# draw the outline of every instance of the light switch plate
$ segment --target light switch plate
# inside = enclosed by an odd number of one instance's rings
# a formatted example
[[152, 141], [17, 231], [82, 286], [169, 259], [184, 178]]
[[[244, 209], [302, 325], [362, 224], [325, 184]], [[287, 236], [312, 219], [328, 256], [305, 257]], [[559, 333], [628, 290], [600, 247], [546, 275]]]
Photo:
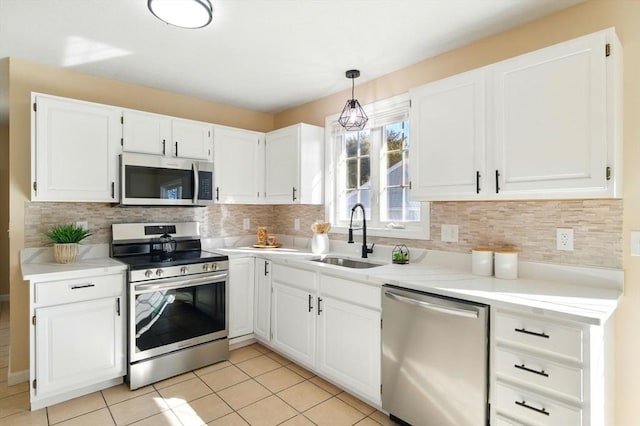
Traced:
[[294, 230], [298, 231], [299, 229], [300, 231], [300, 220], [301, 219], [298, 218], [294, 219]]
[[640, 256], [640, 231], [631, 231], [630, 234], [630, 252], [631, 256]]
[[446, 242], [459, 242], [459, 229], [458, 225], [454, 225], [443, 224], [441, 227], [441, 241]]
[[245, 218], [244, 220], [243, 218], [243, 230], [249, 230], [250, 228], [250, 220], [249, 218]]

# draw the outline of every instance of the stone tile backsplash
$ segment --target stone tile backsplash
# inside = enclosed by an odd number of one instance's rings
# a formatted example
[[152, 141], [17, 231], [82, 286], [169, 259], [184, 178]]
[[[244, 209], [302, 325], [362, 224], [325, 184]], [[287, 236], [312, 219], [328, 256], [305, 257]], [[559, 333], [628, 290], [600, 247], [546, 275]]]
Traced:
[[[370, 238], [373, 243], [392, 245], [403, 243], [410, 247], [469, 253], [473, 246], [510, 247], [518, 250], [520, 260], [565, 264], [622, 268], [622, 222], [623, 200], [552, 200], [546, 201], [438, 202], [431, 203], [431, 240], [417, 239]], [[43, 233], [55, 224], [87, 221], [93, 234], [86, 242], [92, 244], [109, 243], [111, 238], [110, 224], [128, 222], [199, 221], [202, 225], [203, 238], [254, 235], [258, 226], [266, 226], [270, 233], [303, 237], [311, 237], [310, 228], [314, 221], [324, 219], [324, 206], [294, 205], [219, 205], [203, 208], [163, 208], [117, 207], [101, 203], [49, 203], [27, 202], [25, 208], [25, 247], [37, 247], [50, 245]], [[571, 228], [574, 232], [574, 251], [556, 251], [556, 228]], [[440, 241], [441, 224], [459, 225], [459, 243], [449, 243]], [[250, 219], [250, 230], [243, 230], [243, 219]], [[300, 230], [294, 230], [294, 219], [300, 219]], [[333, 234], [330, 239], [343, 240], [345, 235]]]

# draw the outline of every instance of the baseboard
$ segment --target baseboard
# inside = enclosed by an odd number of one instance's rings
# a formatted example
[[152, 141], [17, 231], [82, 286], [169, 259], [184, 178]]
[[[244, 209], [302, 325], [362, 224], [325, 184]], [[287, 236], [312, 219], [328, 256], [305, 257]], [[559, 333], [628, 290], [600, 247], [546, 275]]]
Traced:
[[8, 302], [10, 299], [10, 295], [8, 294], [0, 294], [0, 302]]
[[8, 372], [7, 377], [8, 386], [13, 386], [24, 382], [28, 382], [29, 380], [29, 369], [15, 372]]
[[256, 340], [253, 334], [249, 334], [249, 335], [242, 336], [234, 338], [229, 340], [229, 350], [232, 350], [247, 346], [256, 342]]

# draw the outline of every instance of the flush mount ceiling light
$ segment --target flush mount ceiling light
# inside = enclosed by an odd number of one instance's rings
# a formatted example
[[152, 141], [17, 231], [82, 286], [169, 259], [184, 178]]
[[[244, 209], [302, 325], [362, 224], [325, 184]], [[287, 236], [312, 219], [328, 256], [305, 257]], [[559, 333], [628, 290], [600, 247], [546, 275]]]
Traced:
[[366, 125], [368, 118], [366, 114], [358, 101], [354, 96], [354, 79], [360, 76], [360, 70], [348, 70], [345, 74], [347, 78], [352, 79], [352, 94], [351, 99], [348, 99], [337, 122], [344, 128], [349, 131], [358, 130], [362, 130]]
[[212, 20], [212, 6], [209, 0], [148, 0], [148, 7], [152, 14], [161, 20], [169, 24], [179, 27], [192, 29], [201, 28], [209, 24]]

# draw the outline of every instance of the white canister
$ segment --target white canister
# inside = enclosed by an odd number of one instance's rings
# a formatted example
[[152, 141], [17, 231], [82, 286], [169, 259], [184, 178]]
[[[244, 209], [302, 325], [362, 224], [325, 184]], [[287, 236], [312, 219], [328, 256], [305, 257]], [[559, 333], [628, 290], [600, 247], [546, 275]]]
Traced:
[[482, 276], [489, 276], [493, 275], [493, 268], [494, 264], [493, 257], [493, 251], [488, 248], [477, 247], [472, 249], [472, 274]]
[[518, 255], [517, 251], [510, 249], [502, 249], [500, 250], [496, 250], [495, 255], [495, 274], [496, 278], [507, 279], [516, 279], [518, 275]]
[[330, 245], [329, 241], [328, 234], [325, 233], [321, 234], [313, 234], [311, 241], [311, 250], [313, 254], [325, 254], [329, 252]]

